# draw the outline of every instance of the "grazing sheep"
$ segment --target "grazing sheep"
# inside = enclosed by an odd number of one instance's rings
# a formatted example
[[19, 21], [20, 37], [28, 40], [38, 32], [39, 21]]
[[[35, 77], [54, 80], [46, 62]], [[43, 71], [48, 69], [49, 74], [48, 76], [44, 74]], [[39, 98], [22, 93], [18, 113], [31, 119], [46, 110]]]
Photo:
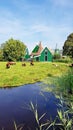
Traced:
[[7, 62], [11, 65], [15, 65], [17, 63], [13, 62]]
[[10, 65], [15, 65], [17, 63], [13, 62], [9, 62], [6, 64], [6, 68], [10, 68]]
[[7, 70], [9, 67], [10, 69], [10, 64], [8, 62], [6, 65]]
[[30, 64], [32, 67], [34, 65], [33, 61], [31, 61]]
[[26, 64], [24, 63], [22, 63], [22, 66], [26, 66]]

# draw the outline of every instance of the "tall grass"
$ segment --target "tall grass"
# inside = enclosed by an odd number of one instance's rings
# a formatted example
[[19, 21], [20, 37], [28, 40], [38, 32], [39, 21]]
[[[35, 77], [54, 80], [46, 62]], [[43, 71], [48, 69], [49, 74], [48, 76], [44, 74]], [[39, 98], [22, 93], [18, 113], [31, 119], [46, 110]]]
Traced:
[[22, 130], [23, 128], [23, 126], [19, 125], [18, 126], [14, 120], [14, 130]]
[[66, 102], [62, 97], [61, 95], [60, 100], [60, 104], [58, 104], [60, 107], [61, 108], [57, 110], [57, 117], [59, 121], [59, 123], [55, 123], [56, 126], [57, 124], [58, 128], [60, 128], [62, 130], [73, 130], [73, 116], [71, 119], [70, 115], [70, 113], [72, 117], [73, 111], [73, 103], [67, 102], [69, 101]]
[[73, 94], [73, 68], [71, 68], [68, 72], [62, 75], [62, 76], [57, 78], [54, 83], [56, 87], [56, 91], [57, 90], [67, 95], [68, 94]]
[[[47, 130], [51, 127], [49, 124], [51, 123], [49, 121], [44, 123], [41, 123], [42, 118], [46, 115], [46, 113], [42, 114], [39, 118], [38, 110], [37, 109], [37, 105], [36, 103], [35, 107], [31, 101], [30, 106], [32, 111], [34, 115], [37, 125], [38, 126], [34, 129], [39, 130]], [[47, 127], [46, 129], [45, 126], [48, 126], [49, 125], [49, 128]], [[47, 129], [47, 128], [48, 128], [48, 129]]]
[[56, 117], [53, 121], [49, 120], [48, 122], [42, 123], [44, 122], [40, 123], [40, 119], [41, 121], [42, 119], [46, 114], [47, 113], [42, 114], [40, 118], [36, 107], [38, 105], [34, 106], [32, 102], [30, 104], [32, 111], [34, 114], [35, 119], [37, 124], [37, 128], [34, 129], [37, 130], [50, 130], [51, 127], [51, 130], [73, 130], [73, 116], [71, 119], [70, 114], [72, 115], [73, 113], [73, 103], [67, 102], [64, 100], [62, 96], [60, 96], [60, 103], [58, 104], [59, 108], [57, 111], [57, 113]]

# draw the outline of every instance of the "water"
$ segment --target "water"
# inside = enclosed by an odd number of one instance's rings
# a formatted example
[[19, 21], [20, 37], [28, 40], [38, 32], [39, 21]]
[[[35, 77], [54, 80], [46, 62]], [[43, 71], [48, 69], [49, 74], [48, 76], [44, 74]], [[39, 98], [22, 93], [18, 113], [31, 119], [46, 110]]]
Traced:
[[35, 120], [33, 112], [30, 109], [30, 104], [31, 100], [35, 107], [36, 103], [37, 105], [39, 117], [44, 113], [46, 112], [46, 114], [42, 121], [40, 122], [45, 122], [48, 118], [49, 120], [51, 116], [53, 120], [56, 117], [57, 113], [57, 107], [58, 99], [55, 98], [54, 94], [46, 92], [44, 92], [42, 93], [40, 89], [40, 83], [35, 83], [37, 84], [31, 84], [22, 86], [9, 89], [8, 88], [4, 89], [0, 89], [0, 130], [3, 128], [5, 129], [3, 130], [14, 130], [14, 120], [18, 126], [19, 125], [23, 126], [23, 130], [35, 130], [36, 121]]

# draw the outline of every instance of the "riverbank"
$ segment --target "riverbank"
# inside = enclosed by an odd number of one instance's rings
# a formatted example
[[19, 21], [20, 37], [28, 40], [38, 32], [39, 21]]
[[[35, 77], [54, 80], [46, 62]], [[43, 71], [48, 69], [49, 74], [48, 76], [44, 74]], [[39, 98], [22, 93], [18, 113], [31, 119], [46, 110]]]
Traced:
[[6, 62], [0, 62], [0, 87], [9, 87], [18, 86], [26, 84], [34, 83], [37, 82], [42, 81], [48, 77], [54, 77], [52, 78], [59, 76], [60, 76], [67, 71], [68, 71], [69, 68], [67, 64], [62, 63], [46, 62], [35, 62], [33, 66], [31, 66], [29, 62], [26, 62], [26, 66], [22, 66], [22, 63], [20, 62], [16, 62], [16, 65], [11, 65], [9, 69], [6, 69]]

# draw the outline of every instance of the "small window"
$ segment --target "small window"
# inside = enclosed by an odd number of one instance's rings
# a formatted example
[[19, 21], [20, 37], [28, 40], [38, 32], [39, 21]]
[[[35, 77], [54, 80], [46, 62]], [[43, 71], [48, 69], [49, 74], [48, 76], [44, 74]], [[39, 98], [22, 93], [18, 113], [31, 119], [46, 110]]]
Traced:
[[45, 54], [46, 56], [48, 52], [46, 51], [48, 50], [45, 50]]

